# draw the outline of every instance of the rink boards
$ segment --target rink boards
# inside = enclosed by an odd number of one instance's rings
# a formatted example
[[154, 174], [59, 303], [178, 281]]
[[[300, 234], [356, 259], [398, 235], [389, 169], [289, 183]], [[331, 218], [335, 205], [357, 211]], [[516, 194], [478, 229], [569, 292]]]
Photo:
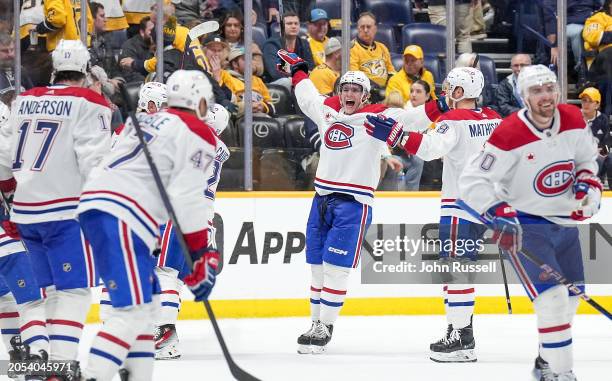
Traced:
[[[217, 243], [223, 252], [223, 267], [211, 297], [216, 314], [220, 317], [261, 317], [306, 316], [309, 312], [309, 294], [310, 276], [304, 253], [305, 229], [313, 192], [228, 192], [217, 195], [216, 207]], [[346, 302], [342, 314], [352, 315], [444, 314], [440, 284], [361, 284], [361, 275], [358, 269], [351, 275]], [[437, 223], [439, 218], [439, 192], [378, 192], [376, 196], [372, 224]], [[503, 286], [499, 284], [477, 285], [476, 313], [506, 313], [506, 305]], [[183, 289], [180, 318], [192, 319], [205, 317], [203, 306], [189, 301], [191, 294]], [[532, 313], [531, 305], [521, 285], [510, 285], [514, 313]], [[590, 285], [588, 289], [591, 295], [599, 295], [599, 302], [612, 308], [612, 285]], [[612, 194], [606, 193], [596, 223], [612, 223]], [[583, 313], [596, 313], [590, 306], [585, 305], [579, 310]]]

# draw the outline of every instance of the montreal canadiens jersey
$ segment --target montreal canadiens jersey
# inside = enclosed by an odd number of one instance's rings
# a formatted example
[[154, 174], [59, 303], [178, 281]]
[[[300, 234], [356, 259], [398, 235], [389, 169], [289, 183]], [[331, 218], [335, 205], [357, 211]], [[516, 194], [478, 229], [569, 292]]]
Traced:
[[501, 122], [501, 117], [494, 111], [486, 107], [481, 109], [453, 109], [443, 114], [436, 123], [434, 129], [425, 134], [411, 133], [405, 145], [406, 150], [426, 161], [443, 158], [443, 168], [441, 198], [441, 216], [453, 216], [475, 222], [479, 222], [454, 204], [459, 195], [459, 188], [458, 179], [464, 168], [472, 156], [480, 152], [492, 132]]
[[596, 174], [598, 167], [596, 162], [597, 152], [596, 140], [582, 118], [580, 110], [572, 105], [560, 104], [555, 112], [552, 128], [544, 131], [538, 130], [526, 117], [527, 109], [522, 109], [506, 118], [494, 132], [487, 143], [483, 152], [472, 160], [466, 168], [460, 179], [461, 198], [469, 205], [481, 213], [500, 201], [505, 201], [521, 213], [540, 216], [556, 223], [573, 223], [569, 217], [577, 205], [573, 192], [574, 179], [583, 172]]
[[[150, 150], [183, 232], [187, 234], [206, 230], [208, 226], [206, 217], [212, 207], [212, 201], [204, 196], [208, 180], [213, 174], [213, 162], [216, 151], [216, 139], [211, 128], [193, 115], [174, 109], [169, 109], [153, 114], [138, 113], [137, 117], [146, 139]], [[92, 173], [82, 192], [78, 213], [93, 209], [104, 211], [127, 223], [152, 250], [155, 246], [159, 235], [159, 226], [169, 218], [143, 152], [131, 120], [128, 120], [113, 150]]]
[[111, 110], [105, 99], [100, 95], [86, 88], [70, 87], [61, 85], [34, 88], [21, 94], [12, 105], [10, 123], [12, 138], [12, 171], [18, 185], [14, 197], [11, 220], [18, 223], [34, 223], [75, 218], [75, 212], [83, 185], [92, 168], [98, 165], [110, 148], [111, 128]]
[[315, 189], [318, 194], [324, 195], [336, 192], [352, 195], [358, 202], [369, 205], [373, 205], [374, 191], [378, 184], [380, 176], [380, 160], [382, 155], [388, 152], [386, 143], [368, 135], [364, 126], [368, 114], [382, 114], [408, 125], [413, 123], [416, 116], [398, 108], [388, 108], [382, 104], [367, 105], [351, 115], [344, 114], [338, 96], [327, 98], [321, 95], [306, 74], [297, 73], [293, 78], [295, 86], [295, 94], [301, 110], [318, 126], [322, 142], [320, 153], [320, 158], [314, 182]]

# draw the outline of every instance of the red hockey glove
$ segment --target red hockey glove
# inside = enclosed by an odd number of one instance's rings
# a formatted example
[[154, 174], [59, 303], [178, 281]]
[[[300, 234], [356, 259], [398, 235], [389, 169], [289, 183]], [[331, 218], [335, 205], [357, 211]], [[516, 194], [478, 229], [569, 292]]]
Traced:
[[502, 202], [491, 207], [485, 213], [485, 217], [491, 221], [494, 229], [493, 239], [501, 249], [515, 253], [521, 250], [522, 246], [522, 229], [515, 210], [506, 203]]
[[574, 188], [575, 198], [578, 204], [576, 209], [572, 213], [570, 217], [574, 220], [581, 221], [591, 217], [599, 211], [603, 187], [599, 178], [589, 172], [584, 172], [578, 176], [574, 184]]
[[298, 71], [302, 71], [307, 74], [309, 73], [308, 64], [304, 60], [294, 53], [290, 53], [282, 49], [277, 52], [278, 57], [277, 62], [277, 70], [283, 73], [291, 74], [289, 75], [293, 76]]
[[21, 238], [20, 237], [16, 224], [12, 222], [9, 220], [3, 220], [1, 223], [2, 228], [5, 232], [10, 238], [19, 240]]
[[194, 262], [192, 272], [185, 277], [184, 281], [193, 293], [196, 301], [202, 301], [208, 298], [216, 282], [216, 275], [220, 257], [219, 253], [215, 250], [211, 249], [204, 249], [190, 255]]
[[364, 124], [367, 133], [377, 139], [385, 142], [392, 148], [396, 146], [400, 141], [404, 134], [403, 131], [403, 125], [392, 119], [379, 114], [380, 115], [367, 115]]

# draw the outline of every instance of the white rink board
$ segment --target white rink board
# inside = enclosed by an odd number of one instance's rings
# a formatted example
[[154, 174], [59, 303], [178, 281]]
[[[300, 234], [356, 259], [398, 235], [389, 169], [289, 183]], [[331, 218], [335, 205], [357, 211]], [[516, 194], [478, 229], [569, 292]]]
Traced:
[[[288, 247], [287, 240], [288, 235], [304, 235], [306, 223], [312, 199], [299, 193], [294, 197], [288, 197], [286, 192], [280, 197], [265, 197], [257, 196], [252, 198], [236, 197], [220, 195], [216, 202], [216, 210], [223, 220], [224, 266], [211, 300], [309, 298], [309, 289], [310, 275], [303, 250], [288, 256], [289, 263], [283, 263], [285, 253]], [[373, 223], [397, 224], [402, 223], [437, 223], [439, 216], [439, 197], [378, 197], [373, 208]], [[350, 298], [369, 297], [395, 297], [440, 296], [440, 285], [361, 285], [359, 269], [352, 274], [348, 289]], [[282, 246], [279, 253], [268, 255], [267, 263], [263, 263], [264, 240], [266, 236], [282, 236]], [[591, 221], [602, 223], [612, 223], [612, 198], [607, 197], [603, 199], [601, 212]], [[478, 296], [503, 296], [503, 285], [479, 285], [477, 289]], [[612, 285], [593, 285], [588, 288], [592, 295], [612, 295]], [[236, 247], [247, 246], [254, 241], [254, 249], [244, 255], [239, 255], [234, 263], [228, 263]], [[248, 223], [252, 223], [253, 229], [252, 240], [243, 234], [242, 239], [238, 242], [241, 229], [248, 228]], [[520, 285], [511, 285], [511, 294], [516, 295], [525, 295]], [[182, 292], [184, 299], [191, 299], [190, 292]], [[272, 240], [272, 246], [276, 245], [277, 240]], [[292, 243], [298, 244], [295, 238]]]

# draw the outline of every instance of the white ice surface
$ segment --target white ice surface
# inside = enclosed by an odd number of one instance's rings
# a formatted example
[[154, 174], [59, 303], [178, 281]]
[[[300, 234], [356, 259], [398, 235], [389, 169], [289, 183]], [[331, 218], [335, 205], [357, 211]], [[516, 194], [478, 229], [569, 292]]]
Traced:
[[[300, 355], [296, 353], [296, 337], [309, 328], [308, 318], [251, 319], [225, 319], [220, 321], [220, 326], [236, 362], [261, 380], [296, 381], [359, 381], [418, 380], [471, 381], [490, 380], [501, 381], [530, 380], [530, 374], [537, 349], [537, 337], [534, 315], [477, 315], [474, 319], [478, 362], [467, 364], [441, 364], [432, 362], [428, 357], [429, 343], [440, 338], [445, 329], [445, 319], [442, 315], [428, 316], [340, 317], [335, 326], [333, 339], [326, 355]], [[181, 360], [155, 361], [154, 380], [192, 380], [215, 381], [232, 380], [211, 326], [208, 320], [180, 321], [177, 326], [183, 354]], [[575, 364], [574, 370], [580, 381], [612, 380], [612, 322], [600, 315], [578, 315], [573, 325]], [[85, 361], [89, 344], [99, 325], [86, 325], [80, 359]]]

